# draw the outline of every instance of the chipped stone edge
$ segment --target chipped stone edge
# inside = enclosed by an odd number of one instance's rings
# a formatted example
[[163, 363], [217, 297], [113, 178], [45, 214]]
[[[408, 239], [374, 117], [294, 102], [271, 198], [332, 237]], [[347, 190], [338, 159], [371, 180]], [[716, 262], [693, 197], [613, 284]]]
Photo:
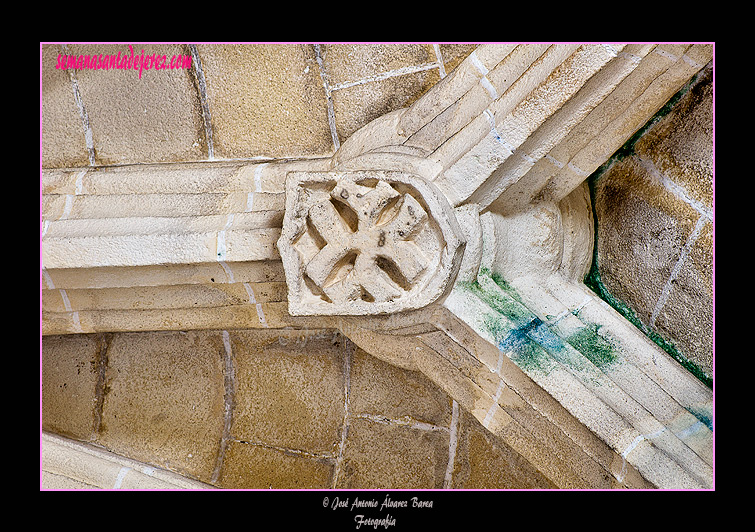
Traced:
[[[388, 314], [423, 308], [437, 301], [449, 293], [454, 283], [463, 257], [466, 240], [453, 211], [442, 195], [430, 182], [415, 174], [392, 170], [365, 170], [337, 171], [327, 172], [288, 172], [286, 180], [286, 205], [282, 231], [277, 246], [283, 263], [288, 289], [288, 308], [291, 316], [331, 316], [335, 315], [352, 316]], [[390, 302], [379, 303], [353, 302], [349, 311], [328, 303], [305, 303], [301, 301], [300, 290], [301, 264], [299, 254], [290, 244], [298, 233], [294, 220], [297, 199], [296, 188], [305, 182], [315, 182], [340, 178], [354, 179], [369, 178], [388, 179], [406, 184], [414, 188], [420, 193], [430, 212], [428, 213], [440, 230], [445, 244], [435, 270], [422, 291]]]
[[90, 445], [65, 438], [54, 434], [42, 432], [40, 444], [40, 490], [100, 489], [111, 490], [125, 489], [138, 490], [193, 490], [214, 489], [213, 486], [187, 478], [178, 474], [133, 460]]

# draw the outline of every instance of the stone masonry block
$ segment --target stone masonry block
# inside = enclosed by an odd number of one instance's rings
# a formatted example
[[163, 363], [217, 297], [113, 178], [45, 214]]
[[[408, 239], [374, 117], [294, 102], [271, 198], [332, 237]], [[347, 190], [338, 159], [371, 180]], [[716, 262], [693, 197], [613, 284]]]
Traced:
[[452, 488], [469, 489], [549, 489], [557, 487], [525, 459], [500, 440], [496, 438], [468, 413], [461, 411], [458, 442], [455, 462]]
[[613, 295], [631, 306], [644, 323], [649, 323], [652, 312], [696, 222], [700, 215], [696, 211], [653, 180], [635, 156], [616, 163], [597, 181], [595, 208], [598, 218], [597, 232], [598, 260], [602, 281]]
[[312, 46], [304, 44], [285, 44], [227, 45], [203, 44], [197, 46], [207, 84], [207, 94], [212, 120], [214, 149], [216, 158], [281, 157], [301, 157], [329, 155], [334, 152], [327, 117], [327, 109], [325, 93]]
[[470, 54], [477, 46], [476, 44], [464, 43], [465, 44], [450, 43], [448, 44], [440, 44], [439, 49], [443, 60], [446, 73], [450, 72]]
[[[336, 129], [342, 142], [349, 138], [352, 133], [372, 120], [387, 113], [410, 105], [440, 79], [438, 68], [416, 72], [411, 69], [438, 62], [431, 44], [368, 44], [354, 45], [332, 44], [323, 46], [324, 63], [329, 85], [333, 91], [332, 95], [336, 121]], [[397, 76], [389, 73], [405, 72]]]
[[[143, 70], [140, 79], [138, 70], [94, 70], [84, 69], [77, 72], [78, 84], [91, 127], [97, 164], [111, 164], [184, 161], [206, 159], [207, 153], [199, 97], [192, 78], [192, 69], [167, 69], [160, 70]], [[185, 56], [190, 53], [185, 45], [155, 44], [131, 44], [134, 55], [149, 54], [165, 55], [168, 62], [174, 56]], [[121, 54], [130, 56], [128, 45], [82, 44], [69, 46], [70, 53], [77, 55]]]
[[43, 88], [41, 97], [42, 115], [42, 167], [72, 167], [85, 166], [89, 163], [83, 123], [75, 99], [71, 80], [67, 71], [55, 68], [58, 55], [62, 53], [61, 46], [49, 44], [42, 47], [41, 83]]
[[329, 44], [322, 46], [324, 61], [330, 87], [348, 83], [352, 83], [371, 78], [387, 72], [433, 63], [437, 61], [432, 45], [428, 44], [406, 44], [375, 43], [371, 44]]
[[223, 365], [225, 351], [221, 335], [217, 332], [176, 332], [157, 333], [128, 333], [115, 335], [108, 351], [108, 366], [106, 388], [102, 417], [102, 428], [98, 442], [114, 452], [185, 474], [203, 481], [209, 481], [217, 459], [224, 421], [224, 388]]
[[96, 389], [98, 374], [98, 351], [101, 345], [102, 339], [96, 335], [45, 336], [42, 343], [42, 429], [87, 441], [93, 437], [97, 402]]
[[336, 127], [341, 143], [349, 138], [355, 131], [377, 118], [395, 110], [408, 107], [439, 80], [438, 69], [433, 69], [411, 73], [347, 87], [334, 91], [332, 95], [334, 109], [336, 120]]
[[[617, 163], [597, 182], [596, 207], [598, 217], [598, 260], [603, 282], [611, 293], [632, 307], [645, 325], [651, 326], [708, 375], [712, 377], [713, 329], [713, 221], [704, 219], [713, 209], [713, 119], [712, 70], [710, 66], [702, 70], [686, 91], [666, 114], [660, 116], [634, 145], [634, 155]], [[619, 248], [632, 249], [631, 257], [614, 252]], [[615, 231], [622, 224], [623, 236]]]
[[656, 316], [655, 326], [664, 337], [672, 339], [682, 353], [696, 364], [709, 376], [713, 376], [713, 317], [712, 240], [712, 224], [706, 223], [683, 263], [670, 287], [667, 300]]
[[650, 159], [662, 174], [685, 190], [693, 200], [712, 210], [713, 204], [713, 74], [712, 67], [701, 70], [696, 81], [669, 114], [665, 116], [646, 133], [635, 145], [635, 152]]
[[442, 488], [449, 455], [449, 433], [445, 431], [432, 431], [375, 422], [371, 420], [355, 419], [349, 423], [349, 435], [344, 452], [344, 464], [337, 488], [352, 489], [435, 489]]
[[[332, 90], [333, 106], [336, 118], [336, 128], [341, 143], [349, 138], [352, 133], [372, 120], [392, 111], [409, 106], [431, 87], [441, 79], [437, 68], [413, 72], [412, 69], [435, 63], [437, 58], [431, 44], [369, 44], [355, 45], [331, 44], [323, 46], [325, 70]], [[454, 49], [449, 50], [449, 59], [455, 62], [458, 55], [464, 52]], [[399, 75], [391, 74], [405, 72]]]
[[331, 330], [307, 331], [261, 331], [237, 331], [230, 335], [236, 366], [237, 389], [235, 395], [235, 407], [233, 416], [232, 437], [237, 440], [311, 452], [334, 452], [340, 440], [344, 411], [344, 381], [342, 351], [343, 338]]
[[403, 370], [380, 360], [358, 348], [353, 355], [350, 377], [350, 411], [353, 415], [366, 414], [382, 415], [392, 419], [409, 419], [440, 426], [449, 427], [451, 419], [451, 399], [433, 383], [419, 372]]
[[320, 459], [279, 449], [239, 442], [232, 442], [226, 451], [223, 466], [217, 483], [219, 487], [234, 489], [330, 489], [333, 470], [333, 461], [329, 459]]

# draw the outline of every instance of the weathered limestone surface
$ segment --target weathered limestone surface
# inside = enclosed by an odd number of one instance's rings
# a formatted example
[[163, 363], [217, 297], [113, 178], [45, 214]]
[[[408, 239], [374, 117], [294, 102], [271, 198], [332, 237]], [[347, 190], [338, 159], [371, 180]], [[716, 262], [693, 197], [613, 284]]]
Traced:
[[247, 158], [250, 154], [273, 158], [328, 155], [332, 148], [326, 110], [326, 96], [322, 90], [319, 70], [315, 53], [311, 46], [295, 44], [259, 44], [246, 46], [199, 44], [197, 48], [207, 88], [206, 95], [211, 114], [213, 146], [212, 156], [221, 159]]
[[[497, 485], [574, 488], [712, 488], [712, 392], [583, 284], [593, 259], [593, 211], [585, 180], [712, 58], [712, 45], [489, 44], [477, 47], [448, 74], [440, 61], [415, 65], [406, 76], [437, 70], [442, 80], [410, 105], [387, 110], [348, 137], [337, 134], [351, 128], [333, 119], [341, 95], [365, 83], [349, 84], [349, 68], [327, 67], [344, 49], [286, 48], [302, 84], [317, 65], [325, 97], [308, 101], [323, 110], [335, 150], [325, 158], [51, 169], [43, 172], [43, 331], [50, 354], [66, 360], [42, 386], [67, 384], [72, 360], [91, 358], [90, 371], [74, 381], [91, 396], [49, 394], [45, 428], [102, 443], [117, 451], [222, 487], [465, 487]], [[362, 351], [391, 366], [411, 389], [441, 398], [437, 413], [414, 405], [407, 411], [381, 399], [378, 411], [366, 407], [373, 391], [358, 393]], [[233, 158], [254, 149], [239, 132], [253, 117], [234, 124], [233, 108], [256, 108], [207, 85], [202, 113], [206, 129], [208, 108], [232, 114], [214, 129], [211, 155]], [[230, 54], [198, 48], [210, 84]], [[65, 358], [70, 333], [96, 333], [75, 357]], [[280, 348], [288, 334], [302, 334], [312, 355]], [[300, 156], [324, 155], [322, 136], [312, 135]], [[488, 453], [509, 464], [490, 474], [479, 458]], [[243, 51], [234, 60], [266, 63], [268, 48], [260, 56]], [[162, 366], [182, 371], [198, 388], [187, 388]], [[403, 75], [401, 54], [384, 58]], [[148, 412], [143, 427], [133, 431], [137, 412]], [[154, 403], [176, 405], [176, 412], [151, 410]], [[323, 340], [316, 331], [340, 331], [339, 336]], [[137, 354], [153, 352], [155, 363], [143, 362]], [[115, 416], [132, 409], [136, 415], [118, 422]], [[119, 396], [137, 399], [116, 409]], [[430, 49], [417, 46], [406, 52], [421, 55]], [[396, 469], [380, 470], [381, 457]]]
[[167, 470], [156, 468], [149, 464], [141, 463], [95, 447], [48, 433], [43, 433], [41, 440], [42, 447], [41, 472], [42, 485], [47, 489], [66, 490], [116, 489], [133, 490], [164, 490], [211, 489], [212, 486], [195, 481]]
[[596, 261], [601, 280], [607, 290], [631, 308], [643, 326], [677, 345], [680, 352], [698, 366], [711, 379], [713, 374], [713, 194], [712, 148], [713, 144], [712, 87], [712, 69], [706, 68], [698, 74], [697, 79], [670, 112], [661, 117], [632, 145], [633, 153], [617, 158], [605, 172], [595, 180], [595, 205], [599, 229]]
[[[43, 470], [46, 487], [72, 489], [72, 480], [86, 484], [82, 488], [127, 489], [182, 489], [186, 486], [210, 488], [360, 488], [376, 486], [418, 488], [506, 488], [555, 487], [527, 461], [507, 445], [491, 436], [473, 417], [463, 414], [448, 395], [419, 372], [405, 370], [384, 362], [353, 345], [336, 330], [275, 330], [116, 333], [112, 334], [45, 337], [51, 367], [59, 366], [56, 379], [44, 376], [43, 385], [51, 394], [44, 399], [43, 428], [115, 452], [106, 468], [96, 461], [90, 468], [72, 467], [68, 453], [59, 460], [55, 436], [43, 438]], [[185, 484], [131, 483], [148, 462], [154, 470], [181, 474]], [[193, 366], [205, 368], [203, 379], [152, 370], [151, 363], [165, 368], [170, 358], [176, 363], [193, 354]], [[89, 342], [92, 347], [81, 362], [65, 367], [64, 349], [72, 350], [71, 339]], [[81, 367], [100, 368], [97, 359], [113, 359], [108, 371], [95, 371], [91, 387]], [[115, 485], [124, 455], [129, 457], [129, 470], [120, 484]], [[220, 415], [209, 415], [207, 407], [212, 404], [221, 406]], [[129, 402], [122, 393], [128, 389], [135, 395]], [[181, 431], [192, 429], [192, 437], [181, 437]], [[110, 399], [110, 387], [116, 390], [118, 397]], [[69, 394], [51, 393], [63, 387]], [[186, 349], [192, 343], [205, 349]], [[136, 467], [133, 457], [144, 462]]]

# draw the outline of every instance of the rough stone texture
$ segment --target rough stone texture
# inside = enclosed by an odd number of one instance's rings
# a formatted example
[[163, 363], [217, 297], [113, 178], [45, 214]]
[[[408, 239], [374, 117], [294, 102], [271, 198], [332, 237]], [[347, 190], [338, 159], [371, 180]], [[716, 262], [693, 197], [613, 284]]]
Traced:
[[351, 358], [349, 398], [348, 436], [343, 452], [343, 463], [336, 487], [349, 489], [370, 488], [443, 488], [444, 477], [449, 458], [449, 437], [452, 420], [450, 398], [420, 373], [401, 369], [376, 359], [361, 349], [356, 349]]
[[74, 338], [68, 338], [64, 336], [50, 336], [45, 338], [42, 360], [42, 429], [86, 441], [93, 437], [95, 430], [95, 415], [97, 404], [98, 356], [101, 340], [97, 335], [79, 335]]
[[326, 100], [319, 69], [312, 46], [303, 44], [213, 45], [197, 45], [207, 86], [207, 98], [212, 119], [214, 158], [285, 157], [329, 156], [334, 151], [327, 118]]
[[350, 410], [353, 415], [381, 415], [394, 420], [404, 420], [408, 423], [415, 421], [448, 428], [451, 422], [451, 403], [447, 395], [418, 371], [406, 371], [381, 361], [370, 355], [361, 349], [357, 349], [353, 356], [350, 377]]
[[44, 89], [41, 97], [42, 127], [42, 164], [47, 167], [71, 167], [88, 165], [88, 154], [85, 140], [83, 122], [75, 100], [72, 84], [68, 71], [55, 69], [58, 55], [62, 53], [60, 45], [44, 45], [42, 49], [42, 57], [41, 82]]
[[463, 413], [460, 420], [459, 439], [457, 450], [457, 460], [453, 488], [466, 489], [549, 489], [557, 487], [548, 480], [528, 462], [509, 448], [497, 441], [477, 420], [467, 413]]
[[477, 46], [476, 44], [464, 43], [439, 44], [439, 48], [444, 64], [444, 68], [447, 73], [450, 72], [470, 54]]
[[[189, 69], [143, 71], [141, 80], [137, 71], [109, 70], [58, 70], [54, 68], [62, 46], [52, 43], [42, 47], [43, 167], [48, 168], [87, 166], [89, 162], [82, 116], [74, 98], [70, 73], [76, 78], [92, 136], [96, 165], [199, 160], [228, 159], [331, 156], [334, 151], [333, 130], [340, 143], [372, 119], [410, 104], [441, 79], [440, 63], [431, 44], [334, 44], [322, 46], [322, 70], [312, 44], [199, 44], [197, 50], [205, 83], [204, 94], [197, 79], [196, 63]], [[449, 72], [477, 46], [472, 44], [439, 44], [444, 72]], [[132, 44], [135, 54], [154, 53], [167, 56], [191, 54], [188, 45]], [[67, 46], [69, 54], [130, 53], [127, 45], [81, 44]], [[328, 122], [328, 93], [333, 102], [334, 124]], [[331, 91], [324, 91], [324, 75]], [[209, 113], [209, 123], [205, 124], [205, 113]]]
[[[140, 79], [138, 70], [95, 70], [84, 69], [75, 71], [82, 101], [89, 119], [97, 165], [145, 162], [169, 162], [203, 159], [207, 151], [202, 128], [201, 110], [189, 69], [142, 70]], [[165, 55], [168, 63], [173, 56], [186, 55], [190, 52], [185, 45], [155, 44], [132, 44], [134, 54], [152, 54]], [[69, 53], [75, 55], [123, 54], [130, 55], [129, 47], [122, 45], [68, 45]]]
[[448, 433], [444, 431], [433, 431], [397, 426], [388, 423], [384, 424], [362, 419], [356, 419], [349, 424], [349, 438], [344, 452], [345, 464], [343, 478], [336, 487], [351, 489], [364, 489], [371, 488], [396, 489], [441, 488], [448, 461]]
[[333, 452], [340, 441], [340, 430], [344, 414], [343, 409], [344, 376], [341, 355], [343, 338], [332, 332], [304, 332], [295, 336], [280, 330], [255, 332], [247, 331], [230, 334], [236, 365], [236, 381], [235, 406], [231, 434], [237, 440], [301, 450], [312, 453]]
[[439, 79], [436, 71], [427, 70], [385, 79], [366, 84], [353, 85], [333, 92], [334, 109], [337, 117], [336, 126], [341, 143], [349, 138], [357, 129], [375, 119], [397, 109], [407, 107]]
[[680, 353], [698, 366], [710, 377], [713, 373], [713, 248], [712, 87], [712, 68], [702, 70], [697, 80], [669, 113], [653, 124], [634, 145], [633, 154], [615, 162], [595, 183], [595, 210], [597, 214], [597, 261], [602, 282], [611, 294], [629, 306], [644, 325], [672, 343]]
[[649, 323], [652, 312], [694, 226], [694, 210], [661, 186], [653, 182], [645, 169], [633, 158], [628, 158], [615, 164], [606, 175], [602, 176], [596, 186], [596, 210], [598, 218], [598, 259], [602, 280], [611, 293], [621, 300], [631, 305], [643, 323]]
[[[354, 45], [332, 44], [322, 46], [324, 70], [331, 90], [335, 119], [335, 126], [340, 143], [345, 141], [357, 130], [374, 119], [395, 110], [409, 106], [441, 79], [439, 68], [430, 66], [439, 60], [431, 44], [372, 44]], [[445, 73], [451, 70], [474, 49], [475, 45], [439, 45]]]
[[219, 487], [235, 489], [321, 489], [330, 487], [333, 470], [332, 460], [322, 459], [284, 449], [233, 441], [224, 455], [224, 466], [218, 481]]
[[[541, 474], [464, 411], [456, 422], [450, 397], [418, 373], [387, 365], [359, 350], [345, 349], [329, 331], [290, 332], [281, 343], [280, 332], [231, 331], [225, 346], [222, 331], [47, 337], [43, 341], [43, 427], [223, 487], [285, 488], [372, 487], [551, 487]], [[431, 45], [391, 46], [376, 45], [324, 46], [326, 91], [313, 45], [229, 46], [199, 45], [216, 159], [331, 156], [334, 136], [341, 140], [375, 117], [412, 102], [442, 76]], [[696, 234], [701, 214], [694, 206], [669, 194], [669, 186], [661, 185], [652, 169], [682, 186], [693, 200], [710, 209], [705, 185], [708, 171], [710, 137], [699, 146], [693, 140], [708, 136], [706, 93], [703, 83], [689, 92], [703, 97], [684, 100], [665, 129], [659, 124], [635, 146], [637, 158], [613, 167], [626, 173], [604, 183], [613, 193], [601, 215], [622, 239], [637, 234], [634, 244], [606, 246], [616, 256], [603, 261], [628, 280], [625, 292], [645, 304], [641, 310], [650, 322], [665, 287], [667, 299], [655, 316], [656, 327], [678, 327], [678, 344], [701, 345], [699, 335], [710, 332], [699, 285], [710, 278], [712, 225], [705, 222]], [[191, 71], [175, 71], [152, 91], [111, 73], [81, 71], [81, 93], [91, 117], [97, 163], [207, 160], [209, 153], [200, 104], [203, 97]], [[88, 165], [81, 122], [68, 73], [43, 68], [45, 114], [54, 121], [44, 126], [44, 166]], [[153, 114], [162, 123], [157, 133], [142, 121], [142, 103], [158, 93], [169, 115]], [[475, 45], [440, 45], [447, 72], [473, 49]], [[154, 328], [176, 326], [175, 315], [184, 308], [166, 310], [145, 321]], [[201, 322], [203, 327], [227, 327], [229, 315], [215, 308], [216, 321]], [[642, 263], [644, 277], [622, 268], [624, 256]], [[268, 325], [284, 326], [266, 307]], [[657, 251], [664, 260], [646, 259], [645, 248]], [[114, 113], [114, 93], [128, 100]], [[115, 92], [89, 86], [100, 79]], [[57, 53], [54, 48], [42, 50], [47, 62]], [[243, 186], [250, 186], [257, 173], [248, 172]], [[336, 121], [328, 123], [328, 96]], [[76, 195], [73, 177], [65, 194]], [[262, 191], [271, 183], [261, 171]], [[65, 307], [64, 298], [45, 303]], [[176, 102], [164, 101], [175, 89]], [[48, 297], [61, 298], [63, 293], [56, 289]], [[107, 362], [107, 371], [99, 372], [99, 362]], [[60, 212], [69, 198], [60, 197]], [[148, 183], [162, 193], [161, 183]], [[349, 53], [360, 60], [350, 64]], [[453, 456], [451, 442], [459, 443]]]
[[711, 210], [713, 205], [713, 70], [710, 66], [701, 71], [696, 82], [674, 108], [672, 113], [666, 116], [656, 124], [635, 144], [635, 150], [638, 154], [649, 158], [663, 175], [685, 189], [692, 199], [701, 203]]
[[218, 451], [223, 425], [224, 398], [223, 369], [224, 347], [218, 334], [211, 335], [195, 332], [166, 332], [149, 334], [128, 333], [114, 336], [107, 351], [108, 363], [100, 432], [97, 442], [114, 452], [176, 471], [204, 481], [210, 480]]
[[665, 304], [657, 316], [656, 326], [663, 335], [672, 339], [683, 355], [687, 356], [705, 371], [707, 375], [713, 376], [714, 353], [713, 348], [713, 288], [712, 275], [713, 253], [713, 228], [709, 222], [701, 232], [674, 281]]
[[[223, 331], [209, 331], [48, 336], [43, 340], [43, 429], [79, 440], [89, 441], [110, 451], [222, 488], [256, 489], [391, 488], [550, 487], [524, 459], [490, 434], [463, 409], [455, 420], [450, 397], [419, 372], [404, 370], [379, 360], [352, 345], [334, 330], [228, 331], [229, 356], [223, 343]], [[106, 371], [95, 370], [99, 352], [106, 356]], [[48, 475], [42, 483], [54, 489], [58, 480]], [[223, 369], [227, 360], [232, 362], [233, 378]], [[457, 451], [451, 451], [451, 438], [459, 441]], [[453, 460], [450, 479], [446, 480], [449, 460]], [[223, 427], [231, 419], [226, 437]], [[348, 413], [344, 409], [348, 392]]]
[[42, 484], [46, 489], [67, 490], [115, 489], [134, 490], [206, 489], [213, 487], [152, 465], [142, 463], [105, 451], [101, 447], [62, 437], [45, 431], [42, 435]]
[[355, 46], [350, 44], [329, 44], [322, 47], [325, 63], [327, 68], [329, 85], [334, 86], [357, 82], [379, 74], [414, 66], [435, 63], [437, 59], [430, 44], [396, 44], [376, 43], [374, 44], [364, 44]]

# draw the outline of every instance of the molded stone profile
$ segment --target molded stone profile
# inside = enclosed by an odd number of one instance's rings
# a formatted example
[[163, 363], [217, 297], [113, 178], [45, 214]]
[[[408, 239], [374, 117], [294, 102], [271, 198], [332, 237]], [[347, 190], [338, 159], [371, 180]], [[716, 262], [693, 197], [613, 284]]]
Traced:
[[434, 302], [450, 289], [461, 261], [465, 241], [452, 210], [432, 185], [416, 175], [394, 171], [354, 171], [350, 172], [290, 172], [286, 181], [286, 205], [281, 236], [277, 243], [287, 280], [289, 312], [295, 316], [318, 315], [374, 315], [419, 309]]

